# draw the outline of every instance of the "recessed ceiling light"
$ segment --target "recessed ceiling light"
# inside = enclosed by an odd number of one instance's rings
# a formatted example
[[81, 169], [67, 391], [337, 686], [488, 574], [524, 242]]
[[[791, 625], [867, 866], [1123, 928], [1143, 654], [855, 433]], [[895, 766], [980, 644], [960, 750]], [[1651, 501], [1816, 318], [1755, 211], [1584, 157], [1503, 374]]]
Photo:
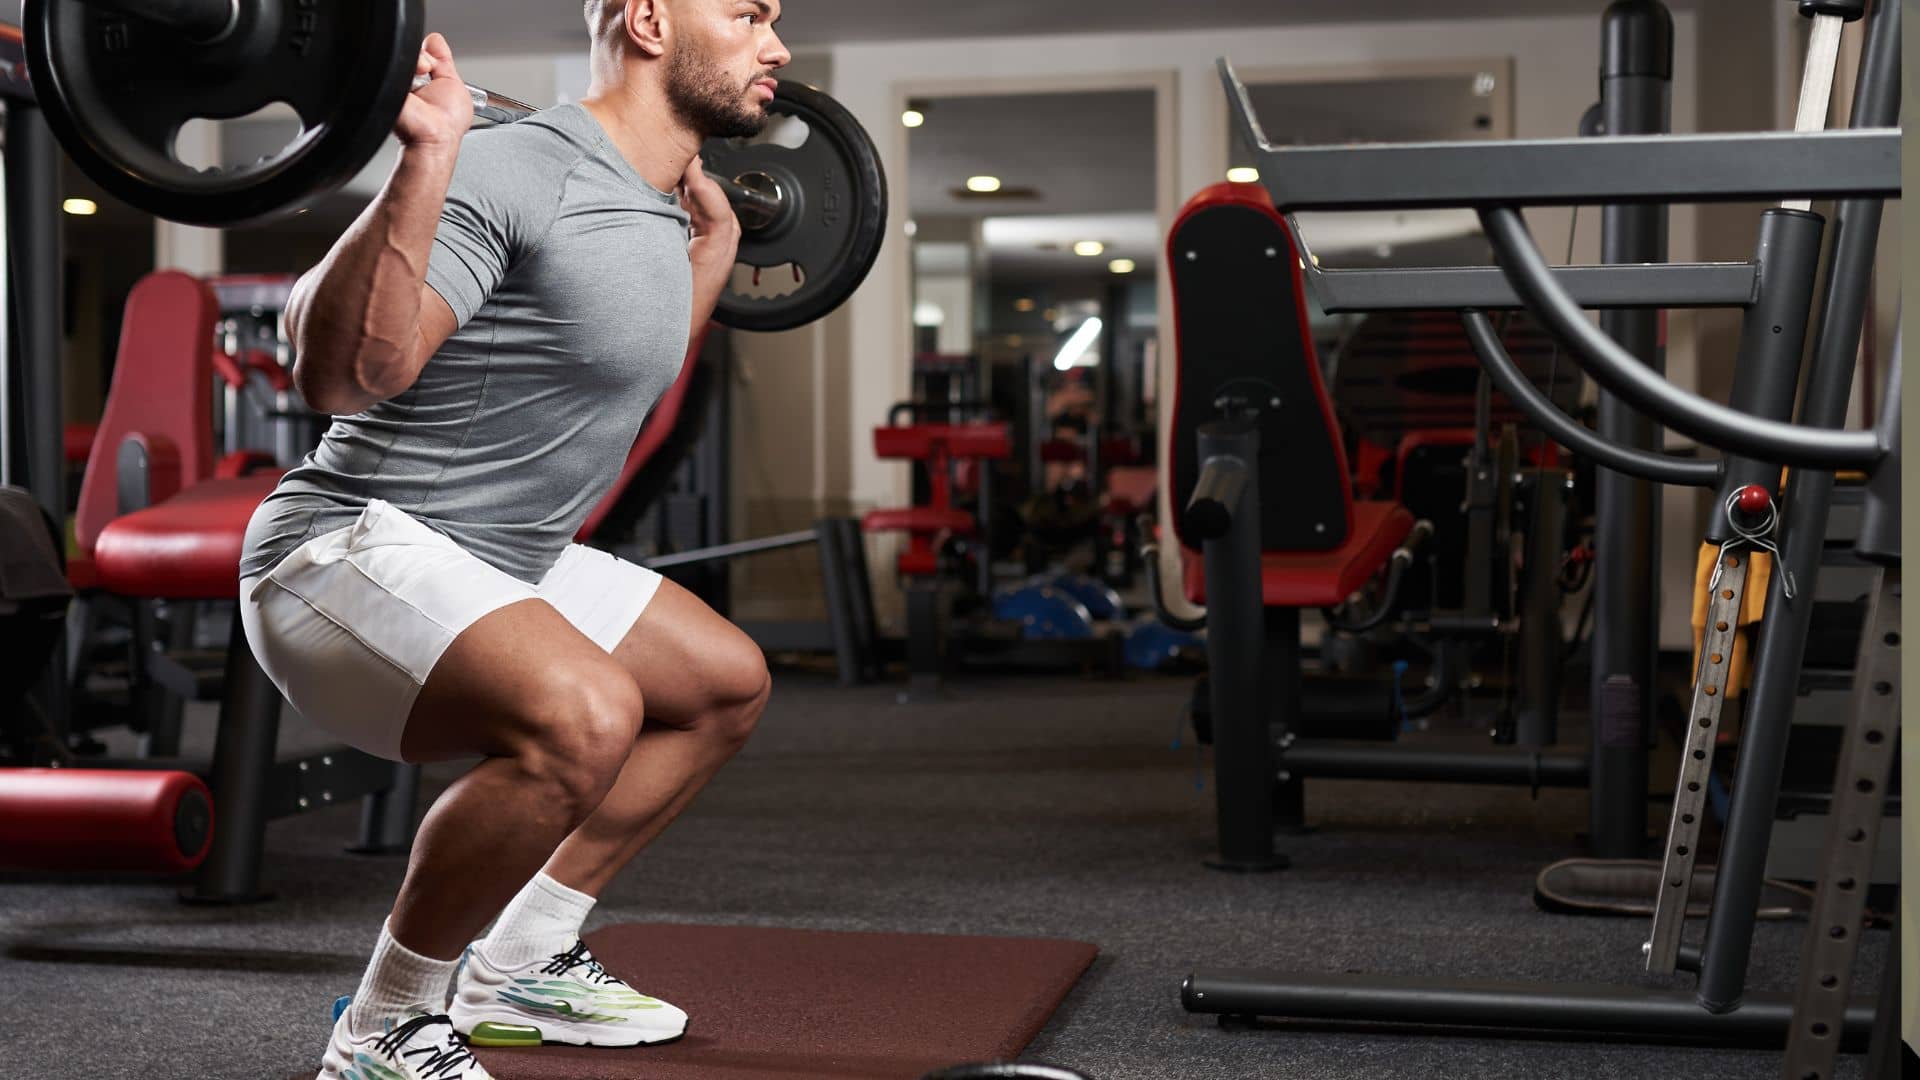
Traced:
[[925, 114], [915, 109], [907, 109], [901, 114], [902, 125], [910, 129], [921, 127], [925, 122]]
[[82, 198], [69, 198], [64, 201], [63, 209], [66, 214], [77, 216], [91, 216], [98, 213], [98, 204], [93, 200]]
[[1260, 174], [1256, 168], [1250, 167], [1236, 167], [1228, 169], [1227, 178], [1232, 183], [1255, 183], [1259, 181]]
[[1096, 257], [1104, 253], [1105, 247], [1102, 242], [1093, 240], [1086, 240], [1075, 243], [1073, 250], [1076, 255], [1084, 257]]
[[1002, 185], [1000, 178], [987, 175], [968, 177], [966, 186], [969, 191], [980, 193], [990, 193], [999, 191]]
[[1113, 274], [1129, 274], [1135, 271], [1136, 265], [1134, 260], [1123, 258], [1111, 260], [1108, 267]]

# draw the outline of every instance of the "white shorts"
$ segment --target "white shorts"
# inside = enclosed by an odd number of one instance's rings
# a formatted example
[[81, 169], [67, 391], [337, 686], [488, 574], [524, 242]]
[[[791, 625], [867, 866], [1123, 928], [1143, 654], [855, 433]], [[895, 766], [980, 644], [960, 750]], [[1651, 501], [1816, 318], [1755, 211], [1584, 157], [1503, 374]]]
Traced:
[[662, 580], [659, 574], [596, 549], [571, 545], [537, 586], [531, 586], [476, 558], [450, 539], [383, 501], [373, 500], [354, 525], [310, 539], [265, 574], [241, 582], [240, 612], [247, 639], [261, 666], [291, 704], [308, 720], [351, 746], [389, 760], [400, 761], [402, 734], [416, 697], [442, 654], [467, 627], [498, 608], [535, 597], [546, 601], [583, 634], [611, 654], [647, 606]]

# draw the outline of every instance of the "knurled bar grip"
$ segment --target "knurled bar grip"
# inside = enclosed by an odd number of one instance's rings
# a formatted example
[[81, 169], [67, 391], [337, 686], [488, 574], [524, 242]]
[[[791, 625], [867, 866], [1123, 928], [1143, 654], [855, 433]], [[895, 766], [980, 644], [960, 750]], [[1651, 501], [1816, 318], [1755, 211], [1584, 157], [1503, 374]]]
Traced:
[[1722, 553], [1703, 635], [1687, 729], [1658, 889], [1652, 930], [1646, 946], [1648, 971], [1667, 975], [1676, 969], [1706, 801], [1714, 748], [1728, 685], [1738, 617], [1747, 584], [1749, 556], [1746, 552]]
[[[1827, 856], [1806, 932], [1783, 1075], [1798, 1080], [1827, 1080], [1833, 1075], [1852, 978], [1882, 815], [1884, 794], [1891, 776], [1900, 725], [1900, 573], [1898, 567], [1886, 570], [1871, 598], [1854, 682], [1854, 706], [1836, 770], [1825, 851]], [[1893, 1018], [1879, 1017], [1877, 1023], [1894, 1023]]]

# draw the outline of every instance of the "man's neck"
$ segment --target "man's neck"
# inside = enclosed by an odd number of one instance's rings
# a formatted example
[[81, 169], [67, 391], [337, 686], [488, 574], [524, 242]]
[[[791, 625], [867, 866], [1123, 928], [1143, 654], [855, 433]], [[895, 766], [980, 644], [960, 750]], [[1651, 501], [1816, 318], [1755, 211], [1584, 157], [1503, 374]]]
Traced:
[[665, 99], [664, 91], [628, 80], [614, 83], [596, 82], [581, 103], [603, 127], [617, 148], [644, 180], [660, 191], [671, 192], [677, 187], [703, 141], [678, 121]]

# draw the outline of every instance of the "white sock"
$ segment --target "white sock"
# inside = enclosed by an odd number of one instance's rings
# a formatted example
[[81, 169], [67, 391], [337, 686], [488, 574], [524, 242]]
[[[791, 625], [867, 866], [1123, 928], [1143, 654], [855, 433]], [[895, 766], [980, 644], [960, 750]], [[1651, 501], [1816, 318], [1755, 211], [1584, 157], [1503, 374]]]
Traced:
[[446, 1010], [449, 982], [458, 961], [433, 959], [413, 952], [394, 939], [388, 926], [383, 924], [372, 958], [347, 1011], [348, 1030], [358, 1037], [383, 1031], [389, 1022], [403, 1018], [413, 1006], [424, 1005], [437, 1013]]
[[516, 968], [570, 949], [597, 899], [573, 889], [540, 872], [536, 875], [507, 906], [484, 941], [484, 953], [489, 962], [504, 969]]

